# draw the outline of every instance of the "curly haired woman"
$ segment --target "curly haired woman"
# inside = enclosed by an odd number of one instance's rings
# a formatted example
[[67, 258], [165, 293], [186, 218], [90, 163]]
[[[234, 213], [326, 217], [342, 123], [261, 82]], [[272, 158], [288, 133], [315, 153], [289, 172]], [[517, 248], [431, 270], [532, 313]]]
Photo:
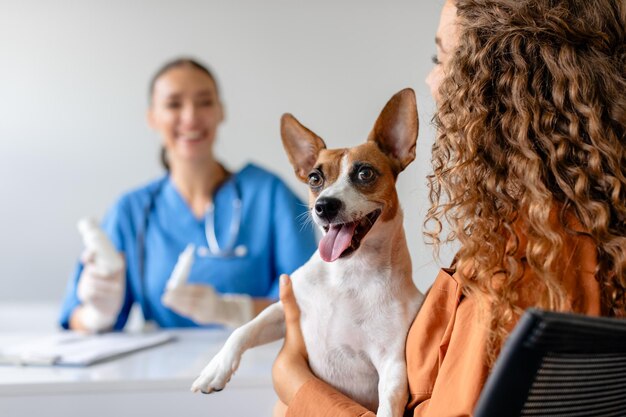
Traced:
[[[448, 0], [443, 8], [436, 41], [438, 53], [427, 81], [439, 106], [435, 119], [439, 134], [433, 147], [433, 173], [429, 176], [431, 208], [427, 216], [425, 233], [437, 249], [440, 244], [457, 240], [461, 246], [451, 269], [441, 270], [409, 332], [406, 349], [409, 383], [408, 414], [438, 417], [471, 415], [492, 363], [525, 308], [533, 306], [551, 310], [617, 317], [626, 317], [626, 6], [623, 0]], [[280, 292], [287, 316], [287, 340], [274, 366], [274, 386], [289, 416], [372, 416], [372, 412], [360, 406], [316, 378], [308, 367], [298, 321], [299, 312], [286, 278]], [[444, 222], [452, 232], [443, 233]]]

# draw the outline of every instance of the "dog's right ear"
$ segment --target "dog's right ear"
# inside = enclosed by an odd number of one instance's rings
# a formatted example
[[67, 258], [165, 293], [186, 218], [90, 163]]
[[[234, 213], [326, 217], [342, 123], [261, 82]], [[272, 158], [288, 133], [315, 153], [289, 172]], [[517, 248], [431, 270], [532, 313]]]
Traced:
[[297, 177], [304, 182], [308, 182], [308, 175], [313, 168], [321, 150], [326, 148], [324, 141], [314, 133], [298, 122], [296, 118], [290, 114], [286, 113], [281, 118], [281, 134], [283, 145]]

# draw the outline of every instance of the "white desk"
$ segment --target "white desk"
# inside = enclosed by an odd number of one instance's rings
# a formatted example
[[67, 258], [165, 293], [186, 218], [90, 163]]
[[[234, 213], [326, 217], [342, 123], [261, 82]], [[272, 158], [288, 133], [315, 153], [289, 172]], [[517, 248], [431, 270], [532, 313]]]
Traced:
[[[244, 356], [238, 371], [224, 390], [210, 395], [192, 394], [189, 387], [203, 368], [224, 343], [229, 333], [225, 331], [191, 330], [176, 330], [177, 341], [85, 368], [39, 367], [22, 367], [0, 366], [0, 416], [23, 417], [49, 416], [54, 417], [86, 416], [99, 417], [147, 416], [151, 417], [166, 416], [186, 417], [203, 416], [270, 416], [276, 399], [271, 380], [271, 365], [282, 343], [278, 342], [250, 350]], [[12, 343], [19, 335], [12, 333], [0, 333], [0, 344]]]

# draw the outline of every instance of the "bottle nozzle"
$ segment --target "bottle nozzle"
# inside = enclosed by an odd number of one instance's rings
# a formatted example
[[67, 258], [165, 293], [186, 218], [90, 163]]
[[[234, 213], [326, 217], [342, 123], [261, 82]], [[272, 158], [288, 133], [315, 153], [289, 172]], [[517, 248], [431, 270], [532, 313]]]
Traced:
[[80, 235], [85, 235], [89, 230], [93, 230], [94, 228], [98, 227], [97, 221], [92, 217], [84, 217], [78, 221], [77, 225], [78, 231], [82, 234]]

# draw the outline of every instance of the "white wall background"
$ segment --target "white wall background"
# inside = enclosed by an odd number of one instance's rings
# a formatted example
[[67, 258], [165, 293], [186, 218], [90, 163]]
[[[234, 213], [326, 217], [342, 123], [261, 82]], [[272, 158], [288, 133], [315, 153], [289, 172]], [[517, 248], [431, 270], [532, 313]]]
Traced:
[[192, 55], [212, 66], [218, 77], [228, 117], [219, 134], [218, 156], [233, 170], [251, 159], [281, 175], [303, 199], [307, 188], [295, 180], [278, 136], [280, 114], [291, 112], [334, 147], [352, 146], [364, 140], [383, 106], [393, 93], [409, 85], [416, 90], [421, 122], [417, 159], [398, 181], [406, 219], [405, 223], [418, 286], [424, 291], [433, 280], [437, 269], [430, 247], [423, 245], [421, 225], [428, 204], [425, 178], [430, 166], [429, 155], [434, 133], [430, 123], [434, 106], [423, 80], [430, 69], [439, 10], [443, 0], [322, 0], [138, 1], [0, 0], [0, 283], [0, 302], [59, 301], [82, 245], [74, 224], [83, 215], [101, 216], [119, 194], [162, 173], [157, 161], [159, 139], [146, 125], [147, 84], [154, 71], [165, 61], [181, 55]]

